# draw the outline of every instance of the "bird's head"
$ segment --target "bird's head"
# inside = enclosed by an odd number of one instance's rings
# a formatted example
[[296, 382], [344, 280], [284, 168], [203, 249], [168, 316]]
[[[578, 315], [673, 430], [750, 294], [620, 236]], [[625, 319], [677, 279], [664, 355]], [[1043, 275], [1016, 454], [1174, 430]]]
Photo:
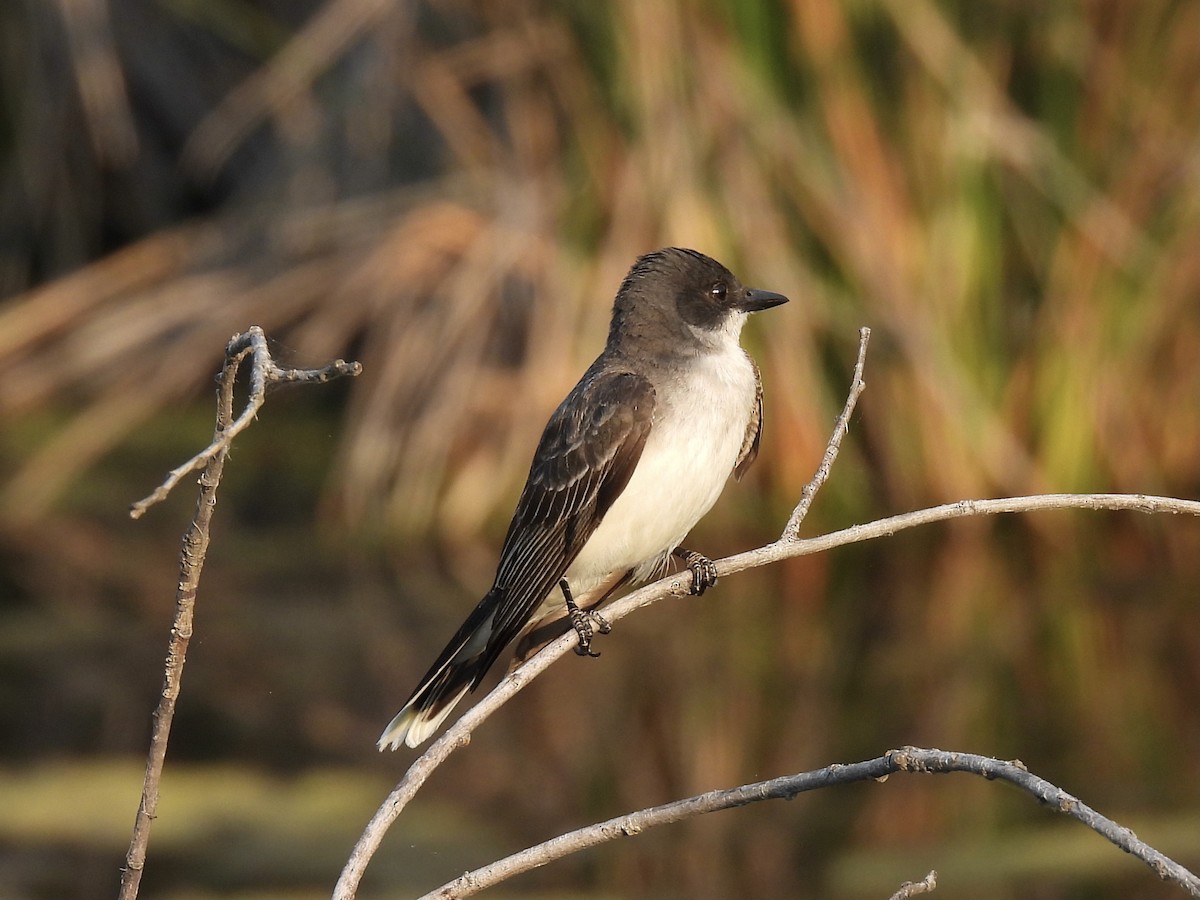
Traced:
[[671, 350], [692, 352], [721, 347], [731, 341], [736, 343], [747, 314], [787, 303], [789, 298], [773, 292], [747, 288], [721, 263], [697, 251], [671, 247], [640, 256], [623, 280], [614, 305], [608, 344], [622, 346], [652, 342], [659, 344], [663, 353]]

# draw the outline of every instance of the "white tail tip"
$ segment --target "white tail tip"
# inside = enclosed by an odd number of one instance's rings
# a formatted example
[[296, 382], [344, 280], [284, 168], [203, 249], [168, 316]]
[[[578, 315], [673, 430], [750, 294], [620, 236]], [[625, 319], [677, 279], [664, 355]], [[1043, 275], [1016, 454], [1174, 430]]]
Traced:
[[428, 739], [440, 726], [469, 689], [469, 684], [465, 684], [457, 694], [445, 700], [445, 704], [435, 712], [427, 711], [423, 713], [407, 706], [400, 711], [387, 726], [377, 742], [378, 751], [397, 750], [404, 744], [411, 748], [415, 748]]

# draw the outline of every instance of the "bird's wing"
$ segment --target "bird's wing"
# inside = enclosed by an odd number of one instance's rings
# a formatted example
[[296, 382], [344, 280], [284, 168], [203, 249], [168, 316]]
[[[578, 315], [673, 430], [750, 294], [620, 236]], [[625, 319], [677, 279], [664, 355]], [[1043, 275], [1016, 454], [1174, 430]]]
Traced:
[[584, 378], [551, 417], [536, 451], [530, 472], [503, 546], [493, 591], [500, 595], [485, 653], [488, 666], [522, 629], [542, 600], [552, 591], [633, 475], [650, 431], [655, 403], [654, 387], [642, 376], [628, 372], [604, 372]]
[[756, 363], [751, 358], [750, 362], [754, 373], [756, 396], [742, 446], [735, 464], [734, 471], [735, 478], [739, 480], [749, 468], [758, 455], [763, 422], [763, 391], [760, 371]]

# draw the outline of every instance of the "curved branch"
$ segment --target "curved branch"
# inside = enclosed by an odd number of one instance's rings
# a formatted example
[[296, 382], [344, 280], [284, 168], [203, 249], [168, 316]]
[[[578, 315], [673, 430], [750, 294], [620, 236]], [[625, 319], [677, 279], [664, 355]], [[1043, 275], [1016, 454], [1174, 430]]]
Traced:
[[[890, 535], [909, 528], [962, 517], [1054, 509], [1100, 509], [1200, 515], [1200, 502], [1159, 496], [1112, 494], [1056, 494], [988, 500], [966, 500], [890, 517], [810, 539], [793, 540], [783, 537], [769, 545], [715, 562], [720, 577], [787, 559]], [[418, 758], [372, 817], [351, 854], [333, 892], [334, 900], [348, 900], [354, 896], [365, 868], [392, 823], [434, 770], [454, 751], [469, 744], [471, 732], [527, 684], [577, 644], [577, 636], [572, 631], [550, 643], [513, 672], [469, 710]], [[690, 573], [684, 570], [622, 597], [605, 609], [605, 618], [611, 623], [669, 596], [685, 596], [689, 594]]]
[[[872, 760], [846, 765], [838, 765], [723, 790], [712, 791], [659, 806], [643, 809], [562, 835], [468, 873], [423, 896], [420, 900], [444, 900], [467, 897], [516, 875], [547, 864], [578, 851], [706, 813], [743, 806], [758, 801], [776, 799], [789, 800], [806, 791], [870, 780], [880, 780], [893, 773], [944, 774], [961, 771], [992, 780], [1005, 780], [1037, 798], [1041, 803], [1082, 823], [1149, 866], [1162, 880], [1180, 885], [1194, 897], [1200, 897], [1200, 878], [1137, 838], [1132, 832], [1102, 815], [1063, 790], [1028, 771], [1021, 761], [1004, 761], [980, 755], [905, 746]], [[933, 872], [923, 881], [903, 887], [897, 897], [932, 891], [936, 877]]]
[[[841, 546], [892, 535], [904, 529], [962, 517], [1056, 509], [1128, 510], [1200, 516], [1200, 501], [1136, 494], [1053, 494], [1011, 498], [964, 500], [894, 516], [812, 538], [800, 539], [795, 535], [808, 508], [832, 467], [857, 399], [863, 388], [862, 369], [870, 329], [860, 329], [860, 347], [851, 390], [815, 476], [803, 490], [801, 498], [779, 538], [768, 545], [716, 561], [717, 574], [723, 576], [787, 559], [827, 551]], [[454, 751], [469, 744], [473, 730], [560, 657], [576, 646], [578, 637], [570, 631], [548, 644], [505, 678], [451, 726], [412, 765], [372, 817], [352, 851], [333, 890], [333, 900], [349, 900], [355, 896], [363, 874], [388, 828], [436, 768]], [[686, 569], [627, 594], [605, 608], [605, 618], [611, 623], [669, 596], [687, 596], [692, 575]]]

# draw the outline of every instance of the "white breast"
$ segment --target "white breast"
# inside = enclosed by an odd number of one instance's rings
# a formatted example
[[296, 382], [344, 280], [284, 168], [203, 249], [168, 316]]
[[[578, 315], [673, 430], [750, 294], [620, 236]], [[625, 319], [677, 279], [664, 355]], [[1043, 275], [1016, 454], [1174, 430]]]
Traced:
[[753, 367], [741, 347], [731, 342], [729, 349], [696, 357], [681, 376], [656, 386], [656, 406], [653, 424], [641, 457], [628, 484], [565, 575], [580, 594], [612, 574], [635, 568], [635, 579], [651, 577], [666, 555], [675, 548], [715, 503], [735, 465], [756, 400], [756, 388]]

